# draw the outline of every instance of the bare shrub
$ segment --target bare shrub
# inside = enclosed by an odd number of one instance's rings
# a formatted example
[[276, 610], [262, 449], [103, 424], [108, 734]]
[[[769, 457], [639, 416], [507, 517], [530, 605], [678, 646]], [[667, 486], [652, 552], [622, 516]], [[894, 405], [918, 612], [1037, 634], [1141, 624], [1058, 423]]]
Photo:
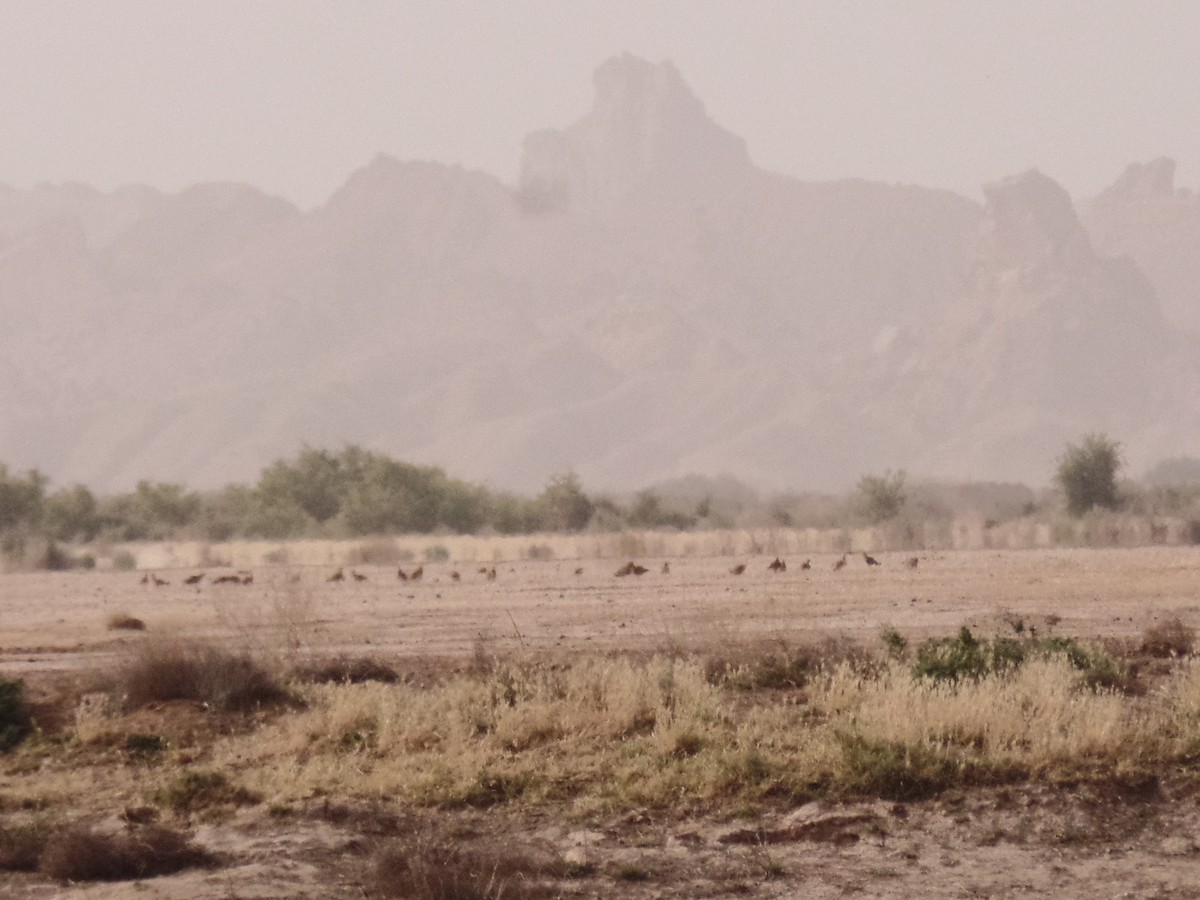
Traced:
[[395, 669], [373, 658], [341, 656], [329, 659], [311, 661], [293, 669], [293, 677], [298, 681], [312, 683], [344, 683], [357, 684], [371, 681], [387, 683], [396, 683], [400, 678]]
[[246, 711], [287, 702], [291, 697], [273, 675], [248, 654], [234, 654], [203, 643], [161, 640], [140, 644], [118, 676], [126, 708], [139, 708], [149, 703], [176, 700], [189, 700], [205, 703], [223, 711]]
[[49, 837], [41, 854], [38, 868], [44, 875], [62, 882], [131, 880], [168, 874], [192, 867], [215, 865], [216, 860], [212, 855], [191, 843], [187, 835], [163, 827], [153, 826], [122, 834], [108, 834], [83, 826], [73, 826]]
[[466, 845], [443, 837], [415, 836], [385, 844], [373, 857], [371, 879], [376, 890], [384, 896], [424, 900], [531, 900], [554, 896], [553, 888], [541, 882], [546, 867], [521, 848], [505, 845]]
[[142, 631], [146, 630], [146, 626], [143, 620], [137, 618], [123, 612], [114, 614], [108, 618], [106, 625], [108, 630], [133, 630]]
[[0, 871], [36, 871], [42, 853], [50, 834], [49, 822], [36, 821], [27, 823], [0, 827]]
[[1143, 633], [1142, 652], [1154, 657], [1163, 658], [1188, 656], [1194, 651], [1196, 634], [1195, 629], [1184, 624], [1180, 618], [1174, 617], [1161, 623], [1147, 628]]

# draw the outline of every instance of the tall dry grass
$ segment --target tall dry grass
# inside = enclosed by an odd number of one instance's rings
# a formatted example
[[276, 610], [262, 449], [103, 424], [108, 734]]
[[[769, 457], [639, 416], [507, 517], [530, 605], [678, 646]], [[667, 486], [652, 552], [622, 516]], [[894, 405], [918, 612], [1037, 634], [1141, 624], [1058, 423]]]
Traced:
[[499, 662], [483, 674], [456, 676], [428, 689], [399, 684], [315, 685], [305, 688], [308, 710], [279, 722], [249, 752], [241, 745], [236, 751], [254, 788], [285, 800], [320, 794], [394, 798], [426, 806], [487, 805], [506, 802], [570, 801], [582, 810], [636, 805], [663, 806], [759, 801], [765, 798], [867, 793], [883, 796], [915, 796], [953, 784], [1038, 779], [1113, 778], [1132, 771], [1161, 769], [1193, 756], [1200, 747], [1200, 665], [1185, 660], [1156, 690], [1141, 698], [1088, 687], [1085, 675], [1062, 658], [1033, 659], [1017, 670], [953, 684], [917, 678], [900, 662], [840, 663], [810, 676], [804, 688], [747, 692], [744, 685], [715, 678], [702, 660], [661, 657], [642, 662], [625, 659], [585, 659], [566, 667], [522, 660]]

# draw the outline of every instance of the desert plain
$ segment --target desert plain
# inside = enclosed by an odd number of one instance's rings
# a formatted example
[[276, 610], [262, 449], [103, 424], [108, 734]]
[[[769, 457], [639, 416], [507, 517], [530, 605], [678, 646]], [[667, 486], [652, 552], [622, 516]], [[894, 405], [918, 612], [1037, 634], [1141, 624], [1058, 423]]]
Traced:
[[[507, 659], [520, 671], [557, 671], [627, 659], [642, 667], [659, 660], [751, 660], [765, 653], [885, 657], [881, 634], [900, 635], [912, 649], [927, 639], [955, 636], [964, 626], [980, 637], [1056, 638], [1134, 651], [1159, 625], [1200, 626], [1200, 547], [874, 552], [871, 566], [862, 552], [788, 555], [786, 572], [769, 571], [770, 554], [637, 557], [645, 574], [617, 576], [627, 558], [456, 559], [378, 564], [163, 566], [150, 570], [8, 574], [0, 577], [0, 675], [24, 680], [39, 731], [0, 761], [0, 821], [82, 822], [111, 832], [137, 830], [135, 811], [181, 831], [213, 857], [211, 864], [142, 880], [70, 882], [27, 871], [0, 872], [0, 895], [17, 898], [252, 898], [401, 896], [760, 897], [992, 897], [1019, 896], [1200, 897], [1200, 785], [1186, 753], [1098, 779], [1033, 768], [1016, 777], [970, 778], [917, 796], [778, 790], [687, 793], [685, 777], [676, 803], [628, 789], [550, 787], [487, 797], [409, 792], [375, 776], [387, 754], [372, 743], [339, 758], [337, 775], [322, 780], [304, 748], [263, 776], [271, 748], [297, 738], [280, 720], [312, 713], [315, 693], [294, 706], [231, 715], [198, 703], [160, 702], [134, 709], [119, 704], [117, 672], [149, 642], [204, 642], [285, 673], [333, 659], [370, 659], [391, 668], [403, 690], [429, 692]], [[454, 844], [498, 847], [543, 861], [511, 875], [495, 861], [481, 884], [390, 895], [377, 878], [380, 848], [398, 835], [418, 840], [427, 833]], [[164, 785], [188, 767], [227, 772], [248, 786], [244, 800], [191, 807], [164, 801]], [[811, 702], [803, 685], [786, 683], [754, 695], [763, 715]], [[510, 758], [546, 752], [549, 767], [570, 769], [568, 746], [545, 736], [508, 746]], [[708, 739], [701, 728], [664, 752], [670, 766], [701, 758]], [[1141, 689], [1120, 702], [1144, 705], [1179, 659], [1156, 659]], [[580, 759], [582, 781], [638, 777], [638, 769]], [[711, 701], [735, 711], [748, 694], [731, 691]], [[145, 629], [110, 628], [119, 617], [137, 619]]]

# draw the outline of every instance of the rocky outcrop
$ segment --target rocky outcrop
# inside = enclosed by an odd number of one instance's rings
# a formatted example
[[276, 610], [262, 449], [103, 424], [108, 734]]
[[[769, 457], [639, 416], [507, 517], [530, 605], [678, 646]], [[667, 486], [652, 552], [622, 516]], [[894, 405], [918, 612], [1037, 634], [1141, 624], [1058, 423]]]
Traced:
[[1200, 337], [1200, 195], [1174, 186], [1175, 164], [1172, 159], [1160, 158], [1147, 163], [1132, 163], [1113, 185], [1096, 197], [1080, 203], [1080, 215], [1096, 247], [1106, 255], [1129, 258], [1148, 277], [1163, 305], [1164, 312], [1174, 325]]
[[578, 212], [607, 210], [629, 198], [633, 192], [648, 192], [658, 198], [700, 198], [729, 195], [752, 171], [744, 141], [715, 124], [670, 61], [655, 65], [627, 54], [607, 60], [594, 74], [595, 97], [591, 113], [567, 129], [535, 131], [525, 141], [518, 190], [524, 204], [531, 211], [571, 209]]

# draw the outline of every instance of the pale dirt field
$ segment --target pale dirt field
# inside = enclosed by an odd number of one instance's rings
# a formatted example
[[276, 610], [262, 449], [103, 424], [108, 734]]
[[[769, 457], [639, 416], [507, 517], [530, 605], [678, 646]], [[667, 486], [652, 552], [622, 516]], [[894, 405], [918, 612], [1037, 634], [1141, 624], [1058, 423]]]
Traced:
[[[381, 657], [467, 657], [477, 648], [545, 653], [717, 648], [775, 638], [795, 643], [842, 636], [873, 643], [886, 625], [911, 638], [952, 634], [965, 624], [984, 633], [1010, 633], [1012, 621], [1074, 637], [1135, 637], [1153, 623], [1174, 617], [1200, 627], [1200, 548], [1162, 547], [1144, 549], [920, 552], [916, 570], [903, 565], [910, 553], [877, 553], [879, 568], [852, 554], [842, 571], [832, 569], [840, 554], [811, 555], [812, 570], [800, 570], [804, 557], [790, 557], [784, 574], [766, 571], [770, 556], [639, 558], [648, 574], [618, 578], [612, 573], [626, 560], [497, 561], [494, 582], [478, 571], [482, 563], [427, 563], [421, 583], [401, 583], [393, 566], [347, 566], [345, 582], [327, 583], [333, 566], [255, 567], [252, 585], [211, 585], [211, 578], [230, 570], [209, 568], [200, 586], [184, 586], [181, 579], [201, 569], [156, 570], [169, 586], [143, 585], [140, 572], [0, 575], [0, 672], [30, 679], [112, 665], [125, 645], [145, 636], [105, 630], [107, 617], [122, 612], [145, 620], [149, 633], [206, 636], [268, 652], [377, 654]], [[688, 819], [636, 812], [609, 821], [559, 822], [545, 813], [472, 812], [441, 815], [466, 831], [500, 831], [599, 866], [591, 876], [562, 882], [564, 895], [594, 897], [1099, 897], [1200, 897], [1200, 803], [1166, 778], [1149, 796], [1117, 797], [1039, 787], [960, 793], [906, 806], [880, 803], [776, 810], [752, 821]], [[196, 840], [225, 855], [225, 866], [134, 883], [57, 886], [31, 876], [0, 876], [0, 896], [19, 898], [362, 898], [362, 858], [373, 831], [355, 819], [329, 821], [319, 813], [281, 822], [254, 808], [221, 825], [198, 825]], [[626, 862], [647, 874], [646, 881], [623, 881], [603, 874]], [[13, 774], [0, 769], [0, 796]], [[738, 562], [748, 565], [743, 576], [728, 571]]]

